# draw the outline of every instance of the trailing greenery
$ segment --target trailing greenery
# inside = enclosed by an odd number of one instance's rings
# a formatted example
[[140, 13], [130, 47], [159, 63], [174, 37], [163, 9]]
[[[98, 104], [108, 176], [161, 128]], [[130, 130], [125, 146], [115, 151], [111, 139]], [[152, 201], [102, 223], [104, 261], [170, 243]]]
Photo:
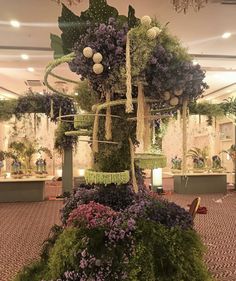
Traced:
[[220, 117], [231, 115], [235, 118], [236, 118], [236, 98], [229, 98], [218, 104], [213, 104], [205, 101], [205, 102], [198, 103], [194, 102], [189, 104], [189, 113], [192, 114], [200, 115], [204, 115], [208, 117], [208, 121], [207, 121], [209, 125], [212, 125], [213, 117], [215, 118]]
[[130, 278], [126, 280], [138, 281], [155, 280], [162, 281], [174, 281], [178, 280], [189, 281], [208, 281], [213, 280], [210, 276], [202, 262], [203, 247], [199, 237], [194, 230], [181, 230], [179, 227], [170, 229], [160, 224], [157, 224], [151, 221], [144, 220], [140, 219], [138, 223], [138, 232], [135, 234], [137, 246], [136, 255], [133, 256], [130, 268]]
[[22, 269], [20, 273], [16, 274], [18, 275], [12, 280], [15, 281], [42, 281], [47, 271], [47, 266], [45, 261], [41, 260], [39, 261], [34, 262], [30, 265], [26, 266]]
[[[52, 243], [53, 247], [50, 246], [46, 256], [34, 265], [23, 270], [14, 281], [27, 281], [31, 280], [38, 281], [66, 281], [70, 280], [77, 281], [88, 280], [92, 278], [96, 280], [111, 281], [119, 280], [130, 281], [174, 281], [178, 280], [189, 281], [213, 281], [202, 262], [204, 248], [198, 235], [192, 228], [192, 220], [190, 215], [183, 209], [173, 203], [153, 198], [146, 194], [140, 198], [136, 197], [123, 212], [115, 212], [110, 208], [94, 202], [90, 190], [81, 191], [73, 197], [78, 201], [64, 223], [64, 229], [56, 230], [56, 239]], [[85, 194], [91, 194], [87, 198], [93, 201], [85, 203]], [[101, 192], [100, 197], [104, 197]]]
[[[29, 92], [25, 95], [20, 97], [16, 100], [11, 100], [7, 101], [3, 100], [0, 101], [0, 121], [8, 121], [14, 116], [19, 119], [26, 114], [31, 114], [44, 113], [52, 122], [57, 122], [60, 115], [66, 115], [75, 113], [75, 109], [73, 100], [69, 96], [62, 95], [55, 93], [44, 93], [43, 95], [36, 93]], [[77, 137], [67, 137], [61, 133], [59, 133], [63, 131], [59, 128], [57, 134], [58, 138], [55, 142], [55, 148], [58, 148], [60, 150], [67, 147], [71, 147], [77, 143]], [[71, 127], [70, 125], [66, 125], [64, 127]]]
[[17, 100], [0, 100], [0, 122], [3, 121], [8, 121], [15, 113], [16, 112]]
[[59, 123], [58, 127], [55, 132], [55, 141], [54, 146], [58, 151], [62, 153], [63, 149], [70, 148], [72, 148], [77, 144], [78, 136], [74, 135], [66, 136], [65, 133], [66, 132], [74, 130], [73, 122], [72, 124], [71, 122], [69, 123], [64, 122], [60, 124]]

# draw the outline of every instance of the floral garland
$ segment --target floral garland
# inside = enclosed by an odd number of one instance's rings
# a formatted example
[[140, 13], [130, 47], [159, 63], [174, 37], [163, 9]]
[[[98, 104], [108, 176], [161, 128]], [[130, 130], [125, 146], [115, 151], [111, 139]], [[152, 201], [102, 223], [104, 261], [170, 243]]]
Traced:
[[136, 154], [135, 157], [135, 162], [138, 167], [142, 169], [151, 169], [162, 168], [166, 167], [167, 163], [167, 161], [166, 156], [159, 154], [151, 154], [145, 153], [147, 154]]
[[91, 184], [103, 184], [107, 185], [113, 183], [117, 184], [117, 185], [129, 183], [130, 176], [129, 171], [117, 172], [112, 172], [114, 173], [108, 172], [99, 172], [92, 170], [86, 170], [85, 173], [85, 177], [86, 183]]

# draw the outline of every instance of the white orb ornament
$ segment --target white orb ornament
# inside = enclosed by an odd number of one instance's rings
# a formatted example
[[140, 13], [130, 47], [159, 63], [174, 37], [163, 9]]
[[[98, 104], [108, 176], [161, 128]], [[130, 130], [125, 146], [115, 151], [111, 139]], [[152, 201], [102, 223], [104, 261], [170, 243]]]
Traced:
[[93, 55], [93, 60], [95, 64], [98, 64], [102, 61], [103, 57], [101, 53], [98, 52]]
[[169, 100], [171, 96], [170, 92], [166, 91], [165, 91], [163, 95], [163, 99], [166, 101], [168, 101]]
[[177, 96], [181, 96], [183, 94], [183, 90], [179, 89], [181, 90], [175, 90], [174, 94]]
[[94, 73], [98, 75], [102, 73], [104, 69], [103, 65], [99, 63], [95, 63], [93, 66], [93, 69]]
[[179, 104], [179, 100], [178, 97], [172, 97], [170, 100], [170, 105], [173, 106], [177, 106]]
[[151, 27], [156, 31], [157, 35], [158, 36], [161, 32], [162, 30], [159, 28], [155, 26], [156, 27]]
[[147, 15], [145, 17], [144, 15], [141, 19], [141, 24], [144, 26], [149, 27], [152, 21], [151, 17]]
[[89, 47], [85, 47], [83, 50], [83, 55], [87, 58], [91, 58], [93, 56], [93, 52], [92, 48]]
[[148, 39], [152, 40], [156, 38], [157, 37], [157, 33], [155, 29], [153, 28], [151, 28], [147, 30], [147, 35]]

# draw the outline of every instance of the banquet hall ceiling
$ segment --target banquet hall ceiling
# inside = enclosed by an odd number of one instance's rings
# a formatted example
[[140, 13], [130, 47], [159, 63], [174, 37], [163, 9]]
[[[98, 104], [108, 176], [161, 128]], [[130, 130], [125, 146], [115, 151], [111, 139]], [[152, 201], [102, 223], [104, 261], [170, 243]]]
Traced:
[[[168, 26], [171, 33], [179, 37], [183, 44], [188, 48], [190, 53], [195, 55], [195, 60], [203, 66], [206, 70], [206, 81], [211, 88], [206, 92], [207, 99], [219, 99], [224, 98], [228, 95], [236, 95], [236, 27], [235, 23], [236, 5], [223, 5], [219, 3], [221, 1], [209, 1], [206, 7], [197, 12], [190, 10], [185, 14], [175, 12], [170, 0], [131, 0], [127, 1], [119, 0], [108, 0], [109, 4], [118, 8], [120, 12], [127, 15], [128, 3], [135, 7], [137, 16], [141, 17], [146, 14], [157, 18], [161, 23], [165, 24], [169, 22]], [[0, 15], [0, 99], [1, 97], [2, 88], [10, 90], [19, 94], [24, 93], [28, 87], [25, 83], [26, 80], [43, 80], [45, 66], [52, 60], [52, 53], [50, 50], [50, 33], [61, 34], [57, 26], [57, 19], [61, 12], [61, 6], [51, 0], [12, 0], [10, 1], [0, 0], [1, 8]], [[88, 0], [83, 0], [80, 4], [72, 6], [73, 11], [78, 14], [88, 6]], [[65, 75], [69, 77], [77, 78], [74, 74], [69, 71], [66, 65], [58, 69], [58, 73]], [[20, 28], [15, 28], [10, 25], [10, 20], [18, 20], [21, 24]], [[229, 31], [232, 35], [227, 39], [223, 39], [221, 35]], [[21, 55], [26, 53], [30, 58], [27, 60], [22, 60]], [[35, 87], [34, 90], [42, 91], [43, 87]], [[34, 68], [33, 72], [29, 72], [29, 67]]]

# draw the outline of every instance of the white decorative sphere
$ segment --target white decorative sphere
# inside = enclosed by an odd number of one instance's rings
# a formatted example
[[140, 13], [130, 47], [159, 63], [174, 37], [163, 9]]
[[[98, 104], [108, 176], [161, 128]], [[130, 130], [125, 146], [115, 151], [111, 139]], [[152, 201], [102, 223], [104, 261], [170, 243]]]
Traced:
[[149, 30], [148, 28], [147, 35], [148, 39], [152, 40], [156, 38], [157, 37], [157, 33], [155, 29], [154, 28], [150, 28]]
[[164, 100], [167, 101], [169, 100], [171, 96], [170, 92], [166, 91], [165, 91], [163, 95]]
[[93, 59], [94, 63], [97, 63], [98, 64], [102, 61], [103, 57], [101, 53], [98, 52], [93, 55]]
[[178, 105], [179, 101], [178, 97], [172, 97], [170, 100], [170, 104], [171, 106], [175, 106]]
[[103, 72], [104, 68], [102, 64], [98, 63], [97, 63], [93, 65], [93, 69], [94, 73], [99, 75], [100, 74]]
[[83, 55], [87, 58], [91, 58], [93, 56], [93, 52], [92, 48], [89, 47], [85, 47], [83, 50]]
[[149, 27], [152, 21], [150, 17], [151, 16], [146, 16], [148, 15], [144, 16], [141, 18], [141, 24], [148, 27], [148, 25]]
[[183, 90], [182, 89], [180, 90], [175, 90], [174, 94], [177, 96], [181, 96], [183, 94]]
[[157, 36], [161, 33], [162, 30], [159, 28], [155, 26], [156, 27], [151, 27], [156, 30]]

